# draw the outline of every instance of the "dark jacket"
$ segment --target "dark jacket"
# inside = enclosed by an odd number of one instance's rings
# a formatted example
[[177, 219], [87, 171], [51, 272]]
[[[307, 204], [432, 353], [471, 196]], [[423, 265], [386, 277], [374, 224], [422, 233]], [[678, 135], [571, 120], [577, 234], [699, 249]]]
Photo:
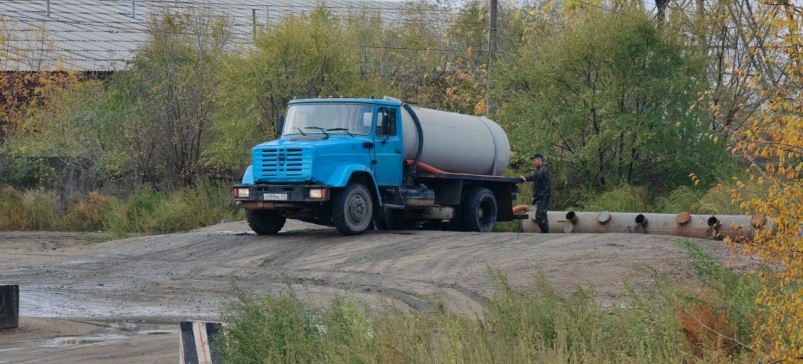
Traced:
[[551, 197], [551, 179], [550, 170], [548, 164], [544, 163], [540, 168], [535, 171], [531, 176], [526, 177], [527, 181], [534, 181], [533, 190], [533, 199], [536, 200], [547, 199]]

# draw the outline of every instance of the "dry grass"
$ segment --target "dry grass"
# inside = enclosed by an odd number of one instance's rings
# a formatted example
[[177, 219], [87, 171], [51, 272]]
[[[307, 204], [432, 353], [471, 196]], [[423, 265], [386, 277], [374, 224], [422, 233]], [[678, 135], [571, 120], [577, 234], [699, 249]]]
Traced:
[[170, 194], [143, 189], [137, 191], [124, 201], [94, 192], [76, 199], [66, 211], [60, 211], [55, 204], [56, 199], [54, 193], [34, 191], [21, 192], [9, 186], [4, 187], [0, 192], [0, 230], [33, 230], [106, 232], [115, 237], [123, 237], [139, 234], [156, 234], [190, 230], [224, 220], [235, 220], [242, 219], [242, 213], [235, 208], [232, 199], [228, 197], [229, 187], [200, 181], [195, 186], [179, 190]]

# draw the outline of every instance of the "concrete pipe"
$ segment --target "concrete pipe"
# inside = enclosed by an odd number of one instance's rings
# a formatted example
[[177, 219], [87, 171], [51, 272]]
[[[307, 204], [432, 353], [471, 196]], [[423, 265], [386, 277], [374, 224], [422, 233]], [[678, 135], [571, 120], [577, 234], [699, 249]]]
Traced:
[[[573, 211], [565, 212], [556, 211], [547, 213], [551, 231], [562, 231], [568, 233], [637, 233], [667, 235], [697, 238], [716, 238], [720, 239], [726, 237], [751, 239], [757, 229], [772, 228], [764, 215], [747, 216], [733, 215], [710, 216], [706, 215], [695, 215], [685, 212], [675, 215], [671, 214], [588, 212], [577, 212]], [[522, 232], [541, 232], [534, 220], [534, 211], [528, 213], [529, 220], [522, 220]]]
[[715, 229], [709, 225], [710, 216], [700, 215], [693, 215], [686, 212], [675, 215], [671, 214], [638, 214], [642, 217], [635, 219], [633, 224], [637, 224], [635, 231], [639, 233], [680, 236], [698, 238], [710, 238], [715, 236]]
[[[548, 211], [547, 215], [550, 231], [552, 233], [565, 231], [565, 226], [567, 223], [566, 216], [567, 212], [563, 211]], [[521, 219], [521, 232], [540, 233], [541, 231], [535, 221], [535, 207], [531, 207], [527, 213], [528, 219]]]
[[735, 239], [740, 238], [753, 239], [756, 230], [767, 228], [767, 218], [763, 215], [755, 215], [751, 216], [737, 215], [719, 215], [709, 219], [708, 225], [716, 229], [716, 238], [730, 237]]
[[637, 213], [611, 213], [606, 211], [597, 213], [595, 212], [575, 212], [571, 211], [567, 213], [566, 218], [570, 223], [563, 226], [565, 232], [587, 233], [631, 233], [635, 231], [636, 224], [635, 223]]

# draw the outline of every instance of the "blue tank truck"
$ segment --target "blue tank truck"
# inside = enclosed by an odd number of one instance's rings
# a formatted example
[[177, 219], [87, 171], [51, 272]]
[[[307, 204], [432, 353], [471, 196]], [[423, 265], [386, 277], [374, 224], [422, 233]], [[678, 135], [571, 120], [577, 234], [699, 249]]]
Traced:
[[419, 224], [459, 231], [491, 232], [498, 221], [514, 220], [512, 204], [519, 189], [520, 179], [501, 177], [510, 159], [510, 146], [504, 130], [489, 119], [422, 108], [388, 97], [382, 99], [340, 98], [299, 99], [289, 102], [286, 118], [282, 116], [276, 124], [279, 139], [259, 144], [252, 149], [252, 164], [246, 170], [241, 184], [233, 186], [233, 198], [245, 209], [248, 224], [259, 235], [273, 235], [280, 231], [288, 218], [332, 226], [345, 235], [357, 235], [373, 228], [394, 230], [413, 228]]

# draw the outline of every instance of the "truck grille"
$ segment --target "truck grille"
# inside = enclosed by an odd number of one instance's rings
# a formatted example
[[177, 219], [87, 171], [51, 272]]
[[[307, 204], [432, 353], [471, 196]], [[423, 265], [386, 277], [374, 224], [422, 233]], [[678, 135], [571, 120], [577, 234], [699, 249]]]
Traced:
[[269, 147], [261, 149], [255, 149], [252, 156], [254, 177], [255, 181], [268, 182], [302, 182], [311, 177], [312, 165], [312, 150], [309, 148], [284, 148]]

